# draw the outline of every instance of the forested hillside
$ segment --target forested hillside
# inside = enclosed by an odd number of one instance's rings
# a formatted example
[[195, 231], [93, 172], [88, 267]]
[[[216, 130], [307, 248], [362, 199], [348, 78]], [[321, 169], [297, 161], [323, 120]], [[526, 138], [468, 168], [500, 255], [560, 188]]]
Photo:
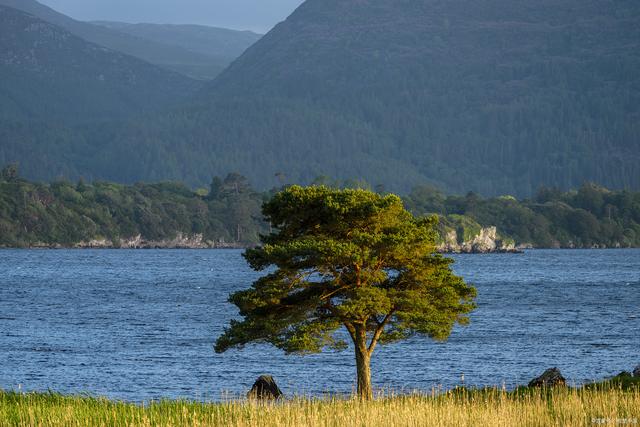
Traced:
[[[475, 192], [487, 196], [506, 194], [528, 198], [542, 185], [564, 189], [575, 188], [588, 180], [615, 189], [640, 190], [640, 3], [635, 0], [480, 0], [414, 0], [308, 0], [282, 23], [269, 32], [187, 104], [170, 112], [151, 114], [109, 127], [91, 126], [60, 132], [50, 126], [36, 133], [10, 127], [0, 144], [0, 162], [20, 161], [27, 177], [47, 180], [56, 177], [102, 179], [129, 183], [140, 181], [180, 180], [192, 185], [205, 185], [211, 176], [239, 170], [262, 190], [282, 183], [309, 183], [319, 174], [345, 179], [362, 179], [404, 194], [417, 185], [428, 183], [451, 193]], [[5, 144], [23, 146], [22, 140], [30, 141], [28, 150], [6, 151]], [[35, 163], [45, 157], [47, 168]]]
[[[0, 121], [15, 120], [37, 129], [37, 122], [72, 124], [113, 119], [127, 119], [137, 114], [177, 104], [195, 92], [200, 84], [179, 74], [162, 69], [140, 60], [85, 41], [59, 27], [16, 9], [0, 6]], [[3, 139], [1, 143], [2, 149], [15, 142], [11, 138]], [[40, 141], [41, 145], [50, 144], [59, 136], [55, 131], [49, 141]], [[59, 147], [68, 156], [72, 150], [71, 145]], [[2, 125], [0, 132], [11, 132], [8, 125]], [[60, 137], [65, 138], [64, 130], [60, 130]]]
[[[75, 20], [48, 7], [34, 0], [0, 0], [0, 4], [24, 11], [45, 21], [61, 27], [73, 34], [88, 41], [138, 58], [148, 62], [183, 74], [193, 78], [210, 80], [216, 76], [259, 37], [253, 33], [204, 27], [199, 30], [181, 26], [179, 28], [160, 26], [152, 26], [153, 32], [146, 26], [132, 26], [125, 29], [123, 24], [115, 23], [99, 25]], [[207, 47], [197, 40], [203, 31], [206, 35]]]
[[[633, 0], [608, 1], [596, 0], [470, 0], [440, 1], [368, 0], [362, 1], [310, 0], [256, 44], [209, 86], [207, 112], [192, 115], [199, 133], [224, 153], [229, 139], [234, 140], [235, 162], [254, 179], [268, 179], [259, 164], [281, 161], [281, 169], [297, 182], [319, 173], [346, 178], [361, 177], [402, 191], [419, 182], [429, 181], [450, 191], [530, 195], [542, 184], [569, 188], [590, 180], [617, 188], [640, 187], [640, 3]], [[232, 116], [228, 111], [247, 111]], [[224, 117], [219, 125], [214, 118]]]
[[[172, 245], [171, 240], [179, 236], [190, 239], [197, 245], [220, 246], [257, 244], [259, 233], [269, 233], [269, 227], [262, 221], [261, 206], [276, 191], [260, 192], [253, 190], [247, 179], [237, 174], [230, 174], [224, 179], [214, 178], [208, 189], [192, 190], [180, 183], [137, 184], [129, 186], [104, 182], [93, 183], [58, 181], [48, 184], [39, 184], [20, 179], [16, 165], [5, 167], [0, 174], [0, 246], [90, 246], [93, 240], [97, 246], [129, 244], [137, 246], [141, 242], [155, 242], [160, 246]], [[484, 199], [473, 193], [462, 196], [447, 196], [433, 187], [419, 186], [403, 198], [407, 208], [416, 215], [439, 215], [442, 241], [452, 232], [459, 243], [471, 240], [487, 228], [495, 225], [500, 239], [513, 244], [543, 248], [640, 247], [640, 192], [612, 191], [587, 183], [576, 191], [563, 192], [556, 189], [542, 188], [533, 199], [519, 201], [511, 197]], [[346, 182], [316, 179], [314, 184], [338, 187], [367, 187], [365, 182]]]
[[[79, 177], [79, 168], [89, 172], [93, 164], [105, 164], [110, 170], [117, 170], [117, 163], [106, 163], [104, 153], [109, 139], [122, 125], [122, 121], [156, 110], [168, 109], [187, 99], [201, 86], [199, 82], [132, 57], [88, 42], [57, 26], [13, 8], [0, 6], [0, 165], [22, 160], [24, 173], [35, 178], [49, 178], [62, 176]], [[94, 174], [86, 172], [85, 177], [92, 178]]]

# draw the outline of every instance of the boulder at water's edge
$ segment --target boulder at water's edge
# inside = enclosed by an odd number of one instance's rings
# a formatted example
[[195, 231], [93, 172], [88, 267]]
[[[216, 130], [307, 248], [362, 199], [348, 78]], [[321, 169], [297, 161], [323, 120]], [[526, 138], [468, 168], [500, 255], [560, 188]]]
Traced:
[[262, 400], [274, 400], [278, 399], [283, 396], [283, 395], [272, 376], [268, 375], [262, 375], [257, 379], [252, 388], [247, 395], [248, 398]]
[[552, 368], [546, 370], [542, 375], [538, 377], [533, 379], [528, 385], [530, 387], [547, 387], [562, 386], [566, 385], [566, 381], [558, 368]]

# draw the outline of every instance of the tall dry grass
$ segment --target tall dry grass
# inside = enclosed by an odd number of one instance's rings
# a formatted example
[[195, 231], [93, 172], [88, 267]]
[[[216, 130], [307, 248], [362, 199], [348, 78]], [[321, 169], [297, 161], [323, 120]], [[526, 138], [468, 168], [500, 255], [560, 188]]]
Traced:
[[562, 388], [545, 390], [524, 390], [508, 393], [497, 389], [477, 391], [460, 390], [432, 396], [421, 395], [381, 397], [371, 402], [363, 402], [353, 399], [295, 399], [277, 403], [259, 403], [244, 401], [234, 401], [223, 403], [203, 403], [168, 401], [140, 405], [83, 397], [67, 397], [55, 394], [24, 394], [0, 391], [0, 425], [5, 426], [236, 426], [240, 427], [333, 426], [527, 426], [583, 426], [587, 425], [640, 426], [640, 389], [623, 390], [614, 386], [591, 389]]

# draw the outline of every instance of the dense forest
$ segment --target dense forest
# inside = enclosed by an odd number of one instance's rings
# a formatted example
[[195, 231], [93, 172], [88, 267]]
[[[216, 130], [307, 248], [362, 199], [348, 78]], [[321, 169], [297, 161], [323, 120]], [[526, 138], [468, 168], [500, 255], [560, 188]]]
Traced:
[[105, 239], [118, 247], [121, 239], [128, 239], [140, 236], [145, 240], [156, 242], [174, 239], [179, 233], [187, 236], [202, 235], [202, 240], [210, 246], [249, 245], [256, 242], [260, 231], [265, 230], [260, 213], [262, 202], [267, 195], [255, 192], [245, 178], [232, 173], [223, 180], [217, 178], [213, 180], [210, 188], [193, 191], [182, 184], [170, 183], [125, 185], [105, 182], [92, 183], [60, 181], [44, 184], [29, 182], [18, 177], [16, 166], [9, 166], [4, 169], [0, 178], [0, 245], [13, 247], [34, 246], [73, 246], [78, 243]]
[[[30, 130], [24, 136], [47, 143], [39, 149], [44, 150], [52, 141], [67, 139], [69, 131], [60, 124], [72, 125], [92, 123], [113, 119], [123, 119], [160, 107], [174, 105], [194, 94], [201, 84], [180, 74], [165, 70], [141, 60], [86, 41], [61, 28], [19, 10], [0, 5], [0, 135], [11, 132], [11, 128], [19, 125]], [[13, 144], [30, 145], [14, 134], [0, 139], [0, 151], [10, 151]], [[37, 131], [44, 123], [49, 123], [52, 131], [44, 136]], [[67, 155], [74, 152], [74, 145], [64, 144], [58, 147]]]
[[472, 234], [480, 227], [495, 226], [501, 235], [513, 240], [516, 244], [541, 248], [640, 247], [640, 192], [614, 191], [586, 182], [579, 189], [564, 192], [556, 188], [541, 187], [533, 198], [518, 200], [511, 196], [483, 198], [472, 192], [463, 196], [455, 195], [447, 196], [430, 186], [418, 186], [404, 199], [407, 208], [416, 215], [437, 214], [441, 217], [441, 226], [460, 227], [460, 223], [470, 229]]
[[[528, 0], [391, 1], [385, 0], [348, 1], [308, 0], [280, 25], [255, 44], [204, 90], [203, 110], [172, 118], [224, 153], [236, 152], [228, 164], [253, 179], [274, 181], [265, 173], [277, 165], [296, 182], [306, 182], [318, 173], [343, 178], [361, 177], [395, 191], [405, 192], [426, 181], [448, 192], [474, 191], [485, 196], [507, 194], [530, 198], [541, 185], [574, 188], [589, 180], [610, 187], [640, 189], [640, 7], [638, 1]], [[167, 146], [170, 142], [166, 130], [150, 133]]]
[[[44, 86], [35, 97], [29, 88], [37, 88], [30, 73], [13, 72], [10, 88], [0, 80], [0, 94], [20, 101], [14, 110], [36, 111], [43, 119], [0, 123], [0, 163], [20, 161], [28, 178], [48, 181], [62, 176], [74, 181], [81, 177], [126, 183], [167, 181], [184, 181], [190, 186], [207, 186], [211, 176], [236, 171], [248, 177], [261, 192], [281, 183], [275, 174], [286, 175], [286, 182], [307, 184], [320, 174], [344, 179], [362, 178], [395, 192], [408, 193], [414, 186], [429, 183], [448, 193], [463, 193], [470, 190], [484, 196], [511, 194], [519, 198], [532, 197], [541, 185], [567, 190], [592, 181], [613, 189], [640, 190], [640, 4], [637, 0], [602, 1], [598, 0], [509, 0], [409, 1], [369, 0], [363, 1], [307, 0], [286, 20], [258, 41], [220, 75], [181, 104], [161, 112], [163, 102], [143, 103], [142, 113], [114, 122], [46, 120], [47, 111], [80, 119], [93, 110], [82, 95], [121, 113], [111, 95], [77, 94], [79, 85], [64, 81], [70, 92], [57, 96]], [[29, 46], [36, 34], [16, 31], [16, 46]], [[187, 93], [169, 81], [151, 94]], [[86, 91], [97, 85], [95, 79], [87, 79]], [[0, 71], [20, 66], [0, 63]], [[81, 79], [82, 73], [56, 73]], [[139, 77], [137, 83], [158, 81]], [[79, 101], [66, 102], [68, 94]]]
[[[46, 184], [30, 182], [21, 178], [16, 165], [8, 165], [0, 173], [0, 247], [59, 246], [71, 247], [96, 240], [107, 240], [110, 246], [120, 246], [122, 241], [140, 236], [146, 242], [160, 242], [175, 239], [178, 235], [199, 237], [200, 244], [209, 247], [239, 247], [257, 244], [259, 233], [268, 233], [269, 229], [262, 219], [261, 206], [278, 189], [262, 192], [255, 191], [244, 176], [233, 173], [223, 179], [215, 177], [209, 187], [194, 190], [180, 183], [166, 183], [125, 185], [105, 182], [72, 182], [61, 180]], [[593, 184], [585, 184], [577, 190], [565, 192], [551, 188], [541, 188], [534, 198], [519, 201], [510, 196], [485, 199], [473, 193], [462, 195], [447, 195], [430, 186], [417, 186], [404, 199], [406, 207], [416, 215], [439, 214], [441, 235], [453, 230], [460, 241], [471, 239], [485, 227], [495, 226], [500, 236], [518, 245], [543, 248], [640, 247], [640, 192], [611, 191]], [[313, 180], [314, 184], [342, 188], [371, 188], [365, 181], [340, 181], [321, 177]], [[385, 193], [385, 188], [380, 186], [372, 190]]]

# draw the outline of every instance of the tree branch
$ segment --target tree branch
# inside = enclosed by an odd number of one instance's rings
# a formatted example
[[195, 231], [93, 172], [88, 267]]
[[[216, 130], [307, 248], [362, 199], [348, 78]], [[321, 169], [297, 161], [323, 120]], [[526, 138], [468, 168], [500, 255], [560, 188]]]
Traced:
[[383, 332], [385, 327], [390, 320], [395, 310], [391, 310], [385, 317], [382, 322], [379, 322], [368, 349], [369, 355], [373, 353], [379, 339]]
[[349, 322], [344, 322], [344, 324], [350, 335], [355, 346], [356, 344], [357, 346], [356, 332], [355, 327]]
[[374, 267], [374, 271], [377, 272], [381, 269], [385, 262], [384, 258], [382, 258], [376, 263]]
[[331, 273], [338, 284], [338, 285], [342, 285], [342, 281], [341, 276], [342, 278], [342, 272], [339, 272], [338, 269], [334, 268], [330, 266], [327, 266], [326, 269]]
[[329, 298], [335, 294], [339, 292], [348, 288], [348, 286], [343, 286], [333, 291], [328, 294], [322, 296], [321, 299], [323, 300]]

